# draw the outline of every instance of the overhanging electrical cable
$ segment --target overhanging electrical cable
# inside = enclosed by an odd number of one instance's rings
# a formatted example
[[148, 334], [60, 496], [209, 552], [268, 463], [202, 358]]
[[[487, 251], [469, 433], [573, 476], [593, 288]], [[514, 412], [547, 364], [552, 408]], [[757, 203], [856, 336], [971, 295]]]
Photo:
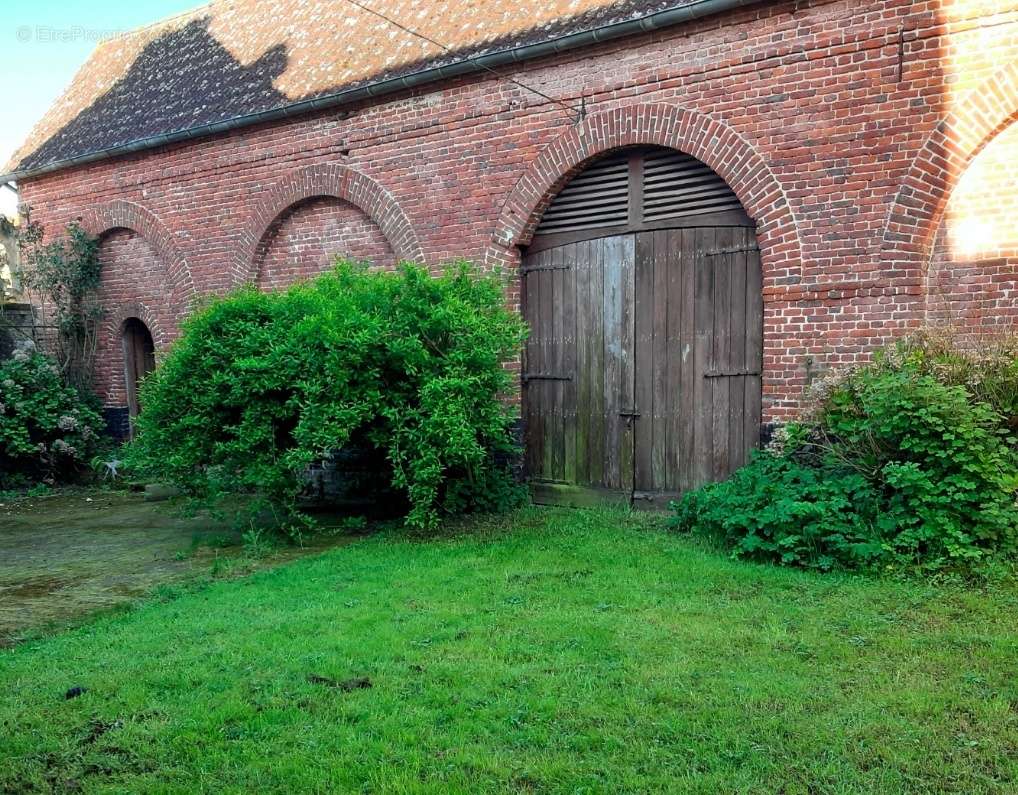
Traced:
[[[484, 70], [499, 78], [507, 81], [513, 84], [562, 107], [574, 115], [576, 121], [582, 120], [585, 114], [585, 103], [577, 107], [550, 96], [520, 81], [505, 75], [490, 67], [478, 62], [479, 66]], [[381, 19], [391, 25], [407, 33], [431, 44], [448, 53], [453, 53], [452, 49], [444, 44], [403, 24], [372, 8], [363, 4], [357, 0], [344, 0], [354, 6]]]

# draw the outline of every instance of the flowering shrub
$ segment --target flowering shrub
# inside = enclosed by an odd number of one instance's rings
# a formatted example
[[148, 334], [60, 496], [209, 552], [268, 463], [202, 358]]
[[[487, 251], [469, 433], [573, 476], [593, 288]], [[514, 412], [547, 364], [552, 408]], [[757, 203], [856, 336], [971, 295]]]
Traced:
[[769, 447], [729, 480], [686, 495], [677, 506], [676, 526], [719, 538], [739, 556], [826, 569], [836, 566], [859, 567], [967, 568], [994, 554], [1013, 556], [1018, 550], [1018, 463], [1010, 418], [1000, 411], [1010, 404], [1018, 372], [1003, 354], [987, 357], [986, 352], [933, 349], [920, 339], [908, 340], [879, 354], [872, 364], [826, 376], [811, 392], [811, 406], [800, 422], [784, 427]]
[[74, 475], [85, 461], [89, 461], [99, 443], [103, 422], [98, 413], [84, 402], [76, 391], [63, 382], [57, 365], [50, 359], [37, 352], [31, 343], [21, 343], [10, 359], [0, 363], [0, 487], [11, 487], [30, 482], [51, 482]]
[[1000, 417], [1002, 426], [1013, 433], [1018, 431], [1018, 335], [1013, 331], [998, 333], [967, 333], [949, 327], [924, 330], [902, 341], [884, 354], [882, 365], [897, 368], [906, 363], [917, 372], [931, 376], [945, 385], [964, 387], [975, 401], [989, 405]]

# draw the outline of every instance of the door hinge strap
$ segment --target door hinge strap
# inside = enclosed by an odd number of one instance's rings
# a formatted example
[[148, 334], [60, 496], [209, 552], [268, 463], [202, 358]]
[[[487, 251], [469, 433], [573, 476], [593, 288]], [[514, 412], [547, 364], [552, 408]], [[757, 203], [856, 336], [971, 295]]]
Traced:
[[761, 372], [756, 370], [735, 370], [729, 371], [711, 370], [704, 373], [705, 378], [735, 377], [740, 376], [757, 376], [761, 375]]
[[561, 264], [559, 265], [533, 266], [520, 268], [520, 272], [524, 275], [533, 272], [540, 271], [571, 270], [572, 265], [566, 264]]
[[758, 246], [752, 246], [750, 247], [738, 247], [719, 249], [703, 252], [703, 256], [711, 257], [714, 256], [719, 256], [727, 254], [739, 253], [758, 252], [759, 250]]
[[567, 375], [540, 373], [524, 373], [522, 376], [523, 383], [534, 380], [557, 381], [572, 381], [573, 377], [571, 374]]

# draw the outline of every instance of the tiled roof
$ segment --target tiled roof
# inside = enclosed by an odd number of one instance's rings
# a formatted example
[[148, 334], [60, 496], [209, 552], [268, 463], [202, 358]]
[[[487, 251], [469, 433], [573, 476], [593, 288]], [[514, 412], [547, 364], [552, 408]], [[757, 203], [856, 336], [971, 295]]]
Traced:
[[190, 12], [101, 43], [5, 167], [6, 172], [29, 170], [162, 135], [268, 110], [488, 52], [549, 40], [567, 34], [636, 18], [692, 1], [644, 0], [466, 0], [458, 3], [433, 0], [357, 0], [363, 4], [449, 48], [451, 53], [413, 35], [346, 0], [217, 0]]

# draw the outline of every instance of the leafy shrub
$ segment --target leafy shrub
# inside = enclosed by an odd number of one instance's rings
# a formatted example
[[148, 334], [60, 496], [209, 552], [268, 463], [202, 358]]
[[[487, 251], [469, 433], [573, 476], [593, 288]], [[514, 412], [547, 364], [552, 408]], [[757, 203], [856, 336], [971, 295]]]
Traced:
[[1018, 512], [1014, 500], [1018, 481], [1018, 460], [1007, 422], [991, 404], [977, 398], [963, 386], [937, 380], [952, 370], [930, 364], [935, 360], [913, 340], [884, 352], [870, 365], [829, 378], [817, 389], [814, 406], [801, 423], [784, 429], [780, 444], [761, 452], [729, 480], [686, 495], [677, 506], [676, 526], [709, 535], [732, 547], [735, 555], [813, 567], [917, 567], [929, 570], [968, 567], [992, 553], [1012, 555], [1018, 550]]
[[676, 505], [675, 526], [682, 530], [706, 535], [732, 549], [736, 556], [785, 564], [828, 569], [838, 564], [866, 566], [881, 558], [884, 550], [877, 524], [880, 498], [869, 482], [857, 473], [804, 463], [795, 456], [763, 450], [755, 452], [748, 464], [735, 472], [730, 479], [686, 494]]
[[82, 399], [77, 391], [63, 382], [57, 366], [51, 359], [38, 353], [30, 343], [19, 347], [9, 359], [0, 363], [0, 486], [9, 488], [31, 482], [52, 482], [73, 476], [89, 460], [99, 444], [103, 422], [99, 414]]
[[306, 470], [342, 448], [367, 448], [387, 463], [389, 471], [378, 473], [409, 499], [408, 524], [419, 529], [433, 527], [441, 511], [457, 512], [494, 507], [509, 494], [508, 474], [493, 463], [493, 453], [511, 451], [512, 410], [502, 399], [511, 382], [504, 363], [516, 355], [525, 333], [521, 319], [506, 307], [502, 281], [460, 264], [433, 278], [424, 268], [405, 263], [394, 272], [374, 272], [344, 261], [332, 272], [279, 293], [261, 293], [250, 287], [213, 302], [189, 319], [159, 369], [143, 383], [137, 439], [127, 450], [128, 463], [150, 475], [168, 480], [205, 501], [233, 493], [256, 494], [288, 520], [305, 520], [296, 501], [307, 484]]
[[1013, 503], [1018, 479], [1015, 454], [999, 416], [990, 405], [973, 400], [963, 386], [949, 386], [915, 371], [907, 362], [901, 366], [865, 369], [831, 393], [818, 421], [831, 457], [863, 475], [886, 496], [884, 509], [896, 518], [895, 536], [890, 540], [896, 552], [929, 561], [981, 557], [985, 550], [1000, 549], [1013, 553], [1018, 535], [1018, 514]]
[[947, 386], [963, 386], [975, 401], [988, 404], [999, 414], [1005, 426], [1013, 432], [1018, 431], [1018, 334], [1012, 331], [1003, 332], [977, 333], [949, 327], [938, 327], [923, 330], [901, 341], [882, 355], [876, 365], [893, 367], [906, 362], [917, 372], [931, 376]]

